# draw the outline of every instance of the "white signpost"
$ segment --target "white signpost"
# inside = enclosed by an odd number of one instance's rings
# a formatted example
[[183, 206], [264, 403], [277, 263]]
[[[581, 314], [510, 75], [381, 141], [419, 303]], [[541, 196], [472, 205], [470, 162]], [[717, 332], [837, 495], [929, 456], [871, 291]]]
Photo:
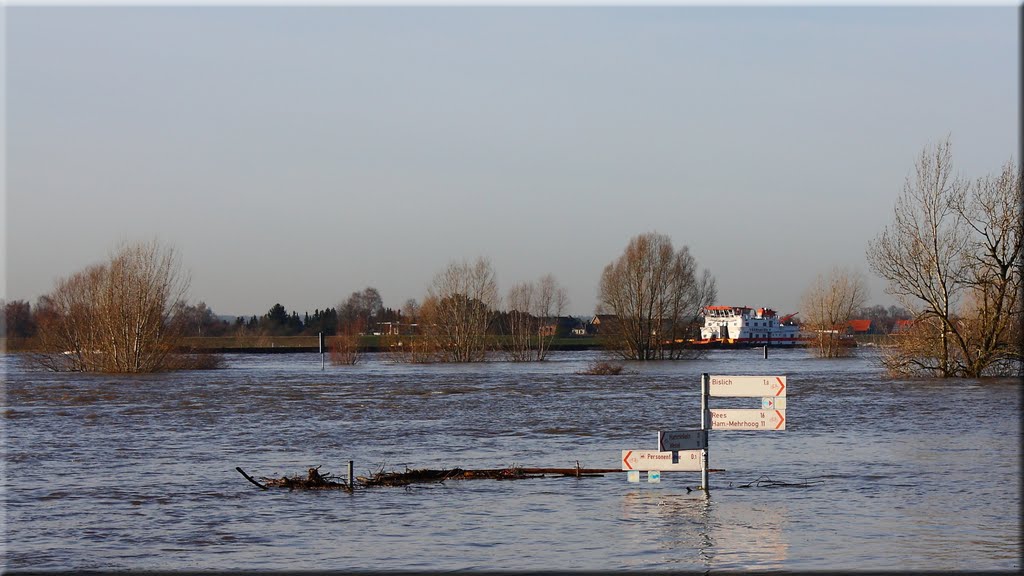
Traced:
[[710, 409], [711, 415], [711, 429], [720, 430], [785, 430], [785, 410], [733, 409]]
[[701, 450], [687, 450], [674, 452], [670, 451], [642, 450], [622, 450], [622, 470], [655, 471], [701, 471]]
[[[661, 471], [700, 471], [702, 476], [702, 489], [707, 493], [709, 486], [708, 430], [763, 430], [780, 431], [786, 428], [786, 399], [787, 387], [786, 376], [745, 376], [711, 375], [704, 373], [701, 378], [701, 429], [658, 432], [658, 450], [623, 450], [621, 463], [629, 482], [639, 482], [641, 471], [648, 472], [648, 482], [659, 482]], [[707, 404], [710, 396], [761, 398], [761, 409], [710, 409]]]
[[709, 395], [716, 397], [784, 397], [786, 393], [786, 376], [730, 376], [710, 375]]
[[[710, 375], [706, 373], [702, 375], [701, 400], [701, 429], [734, 430], [785, 430], [786, 376], [744, 376]], [[710, 396], [721, 397], [760, 397], [762, 401], [762, 410], [745, 409], [709, 409], [708, 402]], [[707, 492], [709, 485], [708, 479], [709, 463], [707, 445], [702, 450], [703, 457], [702, 476], [702, 488]]]

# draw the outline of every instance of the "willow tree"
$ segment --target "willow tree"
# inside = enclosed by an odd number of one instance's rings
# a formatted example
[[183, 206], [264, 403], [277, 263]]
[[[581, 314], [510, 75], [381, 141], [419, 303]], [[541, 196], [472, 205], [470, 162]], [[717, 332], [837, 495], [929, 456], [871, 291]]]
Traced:
[[884, 361], [892, 371], [905, 374], [924, 374], [945, 377], [974, 377], [1021, 372], [1022, 238], [1024, 220], [1022, 216], [1021, 169], [1011, 160], [1006, 163], [997, 177], [987, 176], [971, 182], [954, 175], [951, 145], [949, 139], [924, 150], [915, 165], [914, 179], [908, 178], [894, 209], [893, 222], [868, 245], [867, 256], [871, 268], [888, 282], [887, 289], [914, 315], [909, 331], [897, 335]]
[[152, 241], [147, 243], [125, 244], [114, 251], [107, 262], [91, 266], [57, 282], [52, 292], [39, 299], [39, 341], [42, 352], [38, 359], [50, 369], [98, 372], [152, 372], [176, 367], [170, 356], [179, 343], [182, 323], [173, 321], [174, 306], [184, 297], [189, 281], [182, 271], [179, 257], [173, 248]]
[[864, 277], [860, 273], [836, 267], [827, 276], [819, 274], [803, 295], [800, 308], [803, 312], [803, 327], [814, 331], [818, 355], [822, 357], [837, 357], [846, 354], [850, 347], [844, 346], [841, 337], [847, 324], [858, 310], [867, 302], [868, 291]]
[[698, 275], [696, 260], [685, 246], [676, 251], [669, 236], [652, 232], [633, 237], [621, 256], [604, 268], [599, 287], [598, 313], [612, 314], [615, 321], [602, 323], [602, 336], [613, 350], [627, 360], [679, 359], [684, 355], [684, 343], [705, 306], [712, 304], [717, 296], [716, 284], [707, 269]]
[[489, 261], [481, 257], [471, 264], [467, 262], [453, 262], [443, 271], [436, 275], [419, 310], [419, 325], [423, 342], [433, 353], [436, 359], [443, 362], [475, 362], [484, 360], [488, 348], [489, 330], [499, 303], [496, 276]]

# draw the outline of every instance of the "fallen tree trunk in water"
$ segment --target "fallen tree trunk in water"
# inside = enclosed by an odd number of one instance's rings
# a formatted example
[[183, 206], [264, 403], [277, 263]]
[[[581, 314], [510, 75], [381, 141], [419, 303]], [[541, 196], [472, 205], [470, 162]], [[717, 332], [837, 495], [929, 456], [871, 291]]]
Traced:
[[[354, 479], [353, 486], [328, 473], [320, 474], [318, 467], [308, 469], [305, 477], [299, 476], [275, 478], [260, 477], [262, 484], [251, 477], [239, 467], [235, 469], [252, 483], [264, 490], [275, 487], [293, 489], [323, 490], [339, 489], [351, 492], [355, 487], [402, 486], [417, 483], [439, 483], [450, 480], [488, 479], [499, 480], [511, 480], [535, 478], [541, 478], [549, 476], [576, 477], [600, 477], [606, 474], [624, 472], [624, 470], [613, 468], [589, 469], [580, 467], [568, 468], [529, 468], [516, 466], [500, 469], [467, 469], [458, 468], [437, 470], [433, 469], [408, 469], [404, 472], [385, 472], [383, 468], [369, 477], [359, 476]], [[719, 472], [723, 470], [713, 469], [709, 472]]]

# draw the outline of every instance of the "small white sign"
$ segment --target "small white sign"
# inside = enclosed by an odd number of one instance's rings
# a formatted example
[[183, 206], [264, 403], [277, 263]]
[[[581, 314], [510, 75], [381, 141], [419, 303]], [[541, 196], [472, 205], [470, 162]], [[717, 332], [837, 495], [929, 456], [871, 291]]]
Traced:
[[709, 409], [712, 430], [785, 430], [785, 423], [786, 419], [784, 410], [729, 409]]
[[710, 375], [708, 395], [716, 397], [780, 397], [786, 395], [786, 376], [742, 376]]
[[622, 460], [623, 470], [639, 470], [648, 471], [652, 470], [663, 471], [701, 471], [702, 450], [695, 450], [672, 452], [645, 450], [622, 450]]
[[766, 397], [762, 399], [762, 409], [767, 410], [786, 410], [786, 397], [782, 396], [780, 397]]
[[660, 451], [700, 450], [707, 446], [707, 430], [693, 429], [695, 430], [667, 431], [658, 431], [658, 443]]
[[660, 474], [662, 473], [659, 471], [648, 471], [648, 483], [660, 483], [661, 478]]
[[629, 470], [627, 473], [627, 478], [628, 482], [635, 483], [639, 483], [640, 479], [640, 470]]

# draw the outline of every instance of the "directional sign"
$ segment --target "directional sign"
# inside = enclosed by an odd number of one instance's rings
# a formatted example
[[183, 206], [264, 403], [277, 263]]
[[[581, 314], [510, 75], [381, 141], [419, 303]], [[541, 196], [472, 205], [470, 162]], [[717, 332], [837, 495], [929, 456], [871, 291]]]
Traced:
[[702, 450], [694, 450], [673, 452], [669, 451], [633, 450], [622, 450], [622, 460], [623, 470], [664, 471], [700, 471]]
[[669, 431], [658, 431], [658, 443], [660, 451], [700, 450], [707, 446], [707, 430], [693, 429], [695, 430]]
[[709, 409], [711, 417], [711, 428], [719, 430], [785, 430], [785, 410], [728, 409]]
[[729, 376], [713, 375], [709, 377], [710, 383], [708, 392], [710, 396], [719, 397], [781, 397], [786, 395], [786, 376]]

